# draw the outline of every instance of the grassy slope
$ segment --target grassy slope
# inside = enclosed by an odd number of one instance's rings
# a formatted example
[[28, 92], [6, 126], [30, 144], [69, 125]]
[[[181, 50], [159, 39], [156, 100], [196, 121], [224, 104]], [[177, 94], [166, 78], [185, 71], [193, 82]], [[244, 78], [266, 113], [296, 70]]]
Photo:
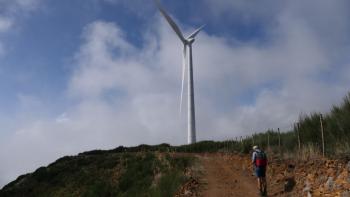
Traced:
[[0, 196], [73, 196], [168, 196], [172, 196], [177, 190], [186, 180], [183, 171], [191, 164], [192, 158], [186, 157], [172, 156], [168, 154], [157, 154], [153, 152], [125, 152], [121, 153], [117, 151], [93, 151], [81, 154], [77, 156], [67, 156], [60, 159], [46, 167], [42, 167], [38, 169], [33, 173], [20, 176], [14, 181], [5, 186], [0, 192]]

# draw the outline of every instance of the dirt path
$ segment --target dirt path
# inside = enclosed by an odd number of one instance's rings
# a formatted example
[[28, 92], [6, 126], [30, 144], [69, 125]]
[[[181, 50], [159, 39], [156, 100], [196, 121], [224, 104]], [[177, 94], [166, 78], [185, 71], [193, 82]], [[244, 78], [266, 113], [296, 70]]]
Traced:
[[243, 163], [237, 158], [238, 160], [227, 157], [223, 155], [213, 154], [208, 155], [197, 155], [201, 165], [203, 174], [200, 179], [200, 190], [201, 196], [208, 197], [226, 197], [230, 196], [239, 197], [255, 197], [259, 196], [257, 192], [256, 181], [251, 172], [244, 168]]

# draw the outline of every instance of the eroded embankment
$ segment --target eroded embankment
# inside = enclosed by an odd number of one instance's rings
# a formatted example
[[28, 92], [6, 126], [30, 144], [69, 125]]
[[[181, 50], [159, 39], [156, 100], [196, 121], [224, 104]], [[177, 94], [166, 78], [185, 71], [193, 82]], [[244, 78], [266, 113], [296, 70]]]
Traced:
[[[268, 192], [268, 196], [289, 196], [293, 197], [300, 196], [311, 196], [350, 197], [350, 164], [349, 159], [333, 160], [316, 158], [304, 160], [286, 160], [275, 157], [269, 159], [269, 165], [267, 170]], [[256, 180], [252, 173], [249, 155], [229, 154], [194, 154], [197, 158], [197, 162], [188, 173], [190, 177], [189, 181], [182, 187], [177, 196], [222, 196], [251, 197], [258, 196]]]
[[[304, 160], [284, 160], [274, 157], [275, 158], [270, 158], [270, 160], [267, 172], [268, 178], [268, 184], [269, 196], [328, 196], [335, 197], [339, 196], [344, 197], [350, 197], [350, 164], [349, 159], [345, 159], [333, 160], [317, 158], [311, 158]], [[248, 166], [250, 162], [249, 158], [245, 156], [245, 165]]]

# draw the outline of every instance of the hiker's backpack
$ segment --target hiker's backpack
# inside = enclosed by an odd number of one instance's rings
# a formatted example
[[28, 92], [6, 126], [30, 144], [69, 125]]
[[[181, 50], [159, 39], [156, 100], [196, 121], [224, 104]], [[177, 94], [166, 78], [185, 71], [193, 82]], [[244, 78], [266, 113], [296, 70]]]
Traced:
[[258, 167], [265, 167], [267, 164], [267, 159], [266, 154], [262, 151], [255, 151], [256, 155], [255, 161], [255, 165]]

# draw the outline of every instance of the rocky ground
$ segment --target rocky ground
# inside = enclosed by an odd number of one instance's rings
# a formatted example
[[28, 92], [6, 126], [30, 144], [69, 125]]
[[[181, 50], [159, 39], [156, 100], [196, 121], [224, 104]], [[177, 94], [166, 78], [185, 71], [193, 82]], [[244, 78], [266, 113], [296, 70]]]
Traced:
[[[309, 197], [313, 196], [350, 197], [350, 162], [348, 158], [334, 160], [318, 158], [299, 160], [284, 160], [277, 157], [271, 157], [267, 171], [268, 177], [268, 196], [286, 196], [290, 197], [301, 196], [305, 196]], [[238, 196], [252, 197], [257, 196], [256, 181], [252, 174], [250, 163], [250, 157], [246, 155], [218, 154], [195, 154], [198, 159], [198, 164], [192, 169], [187, 172], [190, 179], [181, 189], [176, 196]]]
[[268, 173], [268, 177], [271, 196], [311, 196], [350, 197], [350, 163], [348, 159], [333, 160], [316, 158], [305, 160], [299, 160], [295, 161], [289, 160], [282, 160], [275, 158], [270, 163]]

